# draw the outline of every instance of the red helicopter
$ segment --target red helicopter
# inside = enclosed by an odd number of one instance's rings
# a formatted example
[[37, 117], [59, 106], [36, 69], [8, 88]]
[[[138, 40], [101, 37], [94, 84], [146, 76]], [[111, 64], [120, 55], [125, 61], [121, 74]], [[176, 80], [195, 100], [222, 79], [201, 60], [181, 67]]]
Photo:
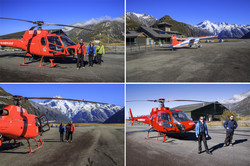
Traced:
[[146, 116], [134, 117], [133, 116], [131, 109], [130, 110], [130, 116], [131, 125], [133, 125], [133, 122], [136, 121], [143, 123], [145, 123], [151, 125], [151, 127], [148, 131], [147, 137], [145, 138], [155, 140], [155, 139], [149, 137], [149, 132], [153, 129], [158, 132], [157, 138], [156, 141], [159, 141], [159, 135], [163, 134], [163, 141], [160, 142], [164, 142], [167, 140], [166, 135], [166, 133], [180, 133], [184, 135], [186, 138], [185, 132], [192, 130], [195, 128], [195, 124], [193, 120], [181, 110], [172, 110], [168, 107], [165, 107], [164, 103], [166, 102], [177, 101], [186, 102], [184, 101], [191, 102], [202, 102], [204, 103], [206, 101], [190, 100], [166, 100], [163, 98], [161, 98], [157, 100], [136, 100], [126, 101], [129, 102], [139, 102], [141, 101], [156, 102], [160, 103], [160, 107], [156, 108], [152, 108], [152, 110], [150, 116]]
[[[17, 48], [21, 49], [27, 52], [26, 54], [28, 57], [32, 57], [37, 56], [41, 57], [40, 64], [41, 65], [30, 65], [26, 63], [25, 62], [25, 56], [23, 62], [21, 65], [25, 65], [42, 67], [46, 67], [47, 66], [42, 66], [42, 62], [44, 57], [48, 57], [52, 59], [50, 59], [51, 64], [50, 68], [51, 67], [58, 65], [53, 63], [54, 58], [57, 57], [64, 57], [73, 55], [74, 56], [77, 51], [76, 48], [76, 43], [74, 43], [69, 37], [68, 38], [62, 30], [58, 33], [53, 33], [47, 30], [42, 30], [42, 26], [45, 25], [49, 25], [64, 26], [78, 28], [91, 31], [91, 29], [87, 29], [87, 28], [69, 25], [59, 24], [46, 23], [43, 21], [32, 21], [20, 19], [0, 17], [0, 19], [4, 19], [22, 21], [31, 23], [36, 24], [36, 25], [30, 28], [30, 30], [25, 31], [24, 35], [23, 35], [22, 39], [0, 39], [0, 45], [5, 46]], [[34, 30], [37, 26], [39, 30]]]
[[[24, 97], [17, 95], [14, 96], [0, 96], [0, 98], [9, 99], [14, 101], [14, 105], [0, 105], [0, 146], [2, 146], [2, 142], [7, 141], [10, 143], [11, 140], [14, 139], [14, 144], [16, 144], [16, 140], [25, 139], [26, 139], [29, 145], [30, 150], [29, 154], [40, 148], [43, 144], [44, 143], [41, 138], [40, 140], [39, 138], [40, 145], [35, 137], [41, 135], [45, 132], [50, 130], [49, 122], [46, 116], [44, 115], [37, 117], [38, 116], [32, 114], [28, 114], [27, 110], [21, 107], [20, 105], [20, 101], [26, 101], [30, 99], [45, 99], [62, 100], [66, 100], [84, 102], [92, 103], [105, 104], [109, 104], [107, 103], [96, 102], [83, 100], [70, 99], [62, 98], [40, 97]], [[33, 138], [36, 142], [37, 146], [37, 148], [32, 150], [29, 140]]]

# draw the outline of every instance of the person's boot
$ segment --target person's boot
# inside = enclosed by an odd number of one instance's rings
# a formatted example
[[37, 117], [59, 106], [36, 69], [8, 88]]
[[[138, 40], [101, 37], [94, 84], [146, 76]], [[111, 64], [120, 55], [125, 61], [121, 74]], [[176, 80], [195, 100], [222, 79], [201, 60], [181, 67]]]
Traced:
[[206, 153], [211, 155], [213, 154], [209, 151], [206, 151]]
[[198, 150], [198, 154], [201, 154], [203, 152], [199, 151]]

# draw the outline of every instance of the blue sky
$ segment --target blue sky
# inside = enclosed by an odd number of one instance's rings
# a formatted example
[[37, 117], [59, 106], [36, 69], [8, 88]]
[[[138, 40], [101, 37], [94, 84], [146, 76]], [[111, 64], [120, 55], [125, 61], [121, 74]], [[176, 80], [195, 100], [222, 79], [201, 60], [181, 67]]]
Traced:
[[[8, 92], [14, 95], [21, 95], [27, 97], [53, 97], [59, 95], [65, 98], [79, 99], [82, 100], [82, 99], [92, 101], [103, 102], [117, 105], [124, 106], [124, 85], [122, 84], [0, 84], [0, 86]], [[39, 100], [35, 100], [33, 101], [37, 101]]]
[[250, 12], [249, 8], [250, 4], [250, 0], [210, 0], [206, 1], [200, 0], [193, 0], [189, 1], [185, 0], [153, 0], [155, 1], [149, 0], [127, 0], [127, 12], [135, 12], [141, 14], [147, 14], [152, 15], [158, 19], [164, 16], [164, 15], [168, 15], [174, 19], [181, 22], [187, 23], [192, 25], [197, 24], [205, 20], [209, 20], [213, 22], [227, 22], [231, 24], [250, 24]]
[[[126, 100], [146, 100], [163, 98], [171, 100], [183, 99], [190, 100], [215, 101], [224, 99], [228, 99], [232, 97], [236, 94], [239, 94], [250, 90], [250, 84], [129, 84], [126, 88]], [[126, 114], [128, 117], [128, 111], [131, 107], [134, 116], [142, 115], [150, 114], [152, 107], [158, 107], [159, 105], [158, 103], [144, 102], [128, 102], [126, 106]], [[192, 104], [196, 104], [191, 102], [170, 102], [165, 104], [167, 106], [171, 108], [179, 105]]]
[[[72, 24], [76, 22], [83, 22], [89, 20], [93, 18], [99, 18], [107, 16], [114, 18], [119, 17], [124, 14], [124, 0], [71, 0], [24, 0], [0, 0], [0, 17], [16, 18], [34, 21], [44, 21], [50, 23], [68, 24]], [[20, 31], [26, 30], [32, 27], [32, 24], [23, 22], [7, 20], [0, 20], [0, 35], [12, 33]], [[44, 26], [44, 30], [45, 29], [59, 28], [54, 26]]]

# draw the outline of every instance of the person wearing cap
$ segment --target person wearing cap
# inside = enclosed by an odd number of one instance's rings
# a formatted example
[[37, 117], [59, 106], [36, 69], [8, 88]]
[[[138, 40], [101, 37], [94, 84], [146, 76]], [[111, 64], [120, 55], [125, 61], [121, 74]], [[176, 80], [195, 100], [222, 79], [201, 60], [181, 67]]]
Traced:
[[85, 54], [86, 56], [86, 51], [85, 46], [83, 42], [83, 39], [80, 39], [80, 42], [76, 45], [77, 53], [77, 69], [83, 68], [81, 69], [85, 68], [84, 59]]
[[201, 141], [203, 141], [205, 147], [206, 153], [211, 154], [211, 153], [208, 149], [207, 141], [206, 138], [208, 138], [208, 132], [206, 122], [205, 123], [204, 118], [202, 115], [199, 119], [199, 120], [196, 125], [196, 136], [198, 139], [198, 154], [202, 153], [202, 148]]
[[230, 119], [226, 120], [223, 125], [226, 130], [226, 137], [224, 143], [224, 147], [229, 145], [229, 143], [232, 147], [233, 146], [232, 141], [234, 133], [234, 131], [238, 126], [237, 122], [236, 121], [235, 119], [234, 121], [234, 116], [232, 115], [231, 114]]

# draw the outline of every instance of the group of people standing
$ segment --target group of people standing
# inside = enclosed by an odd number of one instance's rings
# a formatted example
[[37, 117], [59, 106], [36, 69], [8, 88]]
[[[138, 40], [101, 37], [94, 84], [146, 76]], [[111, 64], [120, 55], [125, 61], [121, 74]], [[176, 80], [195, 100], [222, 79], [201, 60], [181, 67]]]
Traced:
[[83, 39], [80, 39], [80, 41], [77, 45], [77, 53], [76, 51], [77, 57], [77, 69], [85, 68], [84, 57], [84, 56], [88, 55], [89, 59], [89, 63], [88, 61], [89, 67], [93, 67], [94, 61], [95, 59], [96, 64], [101, 65], [102, 59], [102, 55], [106, 54], [105, 53], [104, 44], [103, 46], [100, 42], [95, 48], [95, 46], [91, 41], [89, 44], [87, 48], [87, 53], [86, 55], [86, 50], [85, 46], [83, 42]]
[[61, 142], [64, 142], [64, 132], [66, 132], [65, 138], [66, 142], [72, 142], [73, 136], [74, 131], [75, 133], [75, 126], [72, 122], [71, 120], [66, 126], [65, 128], [64, 123], [61, 123], [59, 127], [60, 139]]
[[[196, 125], [196, 136], [198, 139], [198, 154], [202, 153], [202, 150], [201, 141], [203, 141], [205, 148], [206, 152], [209, 154], [211, 154], [211, 152], [209, 151], [206, 138], [208, 138], [208, 131], [206, 121], [205, 123], [204, 118], [202, 115]], [[232, 142], [234, 131], [238, 126], [238, 125], [235, 119], [234, 121], [234, 116], [232, 115], [231, 114], [230, 119], [226, 120], [223, 125], [226, 130], [226, 137], [224, 143], [224, 147], [229, 146], [233, 146]]]

